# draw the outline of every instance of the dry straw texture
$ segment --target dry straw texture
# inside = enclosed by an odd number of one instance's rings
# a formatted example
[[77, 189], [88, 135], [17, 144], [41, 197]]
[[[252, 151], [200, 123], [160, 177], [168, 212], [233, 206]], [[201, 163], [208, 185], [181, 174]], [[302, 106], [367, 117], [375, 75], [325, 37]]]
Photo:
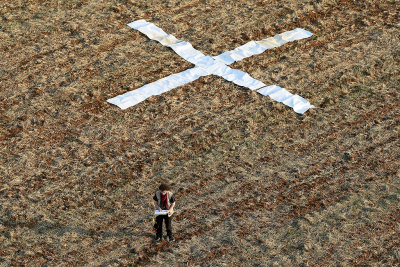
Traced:
[[[138, 0], [84, 1], [4, 0], [0, 5], [0, 265], [59, 266], [101, 265], [105, 266], [138, 265], [159, 266], [160, 262], [172, 265], [219, 266], [235, 264], [239, 266], [392, 266], [400, 264], [400, 174], [399, 169], [400, 1], [307, 0], [257, 1], [196, 0], [142, 1]], [[298, 27], [311, 31], [314, 36], [236, 63], [232, 67], [245, 71], [267, 84], [276, 84], [304, 97], [317, 107], [302, 116], [268, 98], [213, 76], [205, 77], [123, 111], [109, 104], [105, 100], [191, 66], [169, 49], [125, 25], [136, 19], [148, 20], [208, 55], [217, 55], [252, 40], [258, 40]], [[170, 181], [176, 194], [175, 243], [154, 244], [152, 229], [152, 196], [161, 180]]]

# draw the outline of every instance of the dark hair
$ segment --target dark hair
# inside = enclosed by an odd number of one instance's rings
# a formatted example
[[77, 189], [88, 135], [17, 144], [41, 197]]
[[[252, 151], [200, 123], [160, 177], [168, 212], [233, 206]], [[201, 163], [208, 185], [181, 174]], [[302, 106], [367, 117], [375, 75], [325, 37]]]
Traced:
[[159, 190], [162, 191], [169, 191], [170, 190], [170, 186], [167, 184], [163, 183], [159, 186]]

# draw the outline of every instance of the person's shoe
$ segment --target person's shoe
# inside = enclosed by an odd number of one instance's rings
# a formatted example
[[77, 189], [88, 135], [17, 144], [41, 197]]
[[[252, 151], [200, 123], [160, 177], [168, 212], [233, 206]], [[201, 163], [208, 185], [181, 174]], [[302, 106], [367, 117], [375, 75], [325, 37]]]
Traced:
[[155, 241], [158, 243], [160, 243], [162, 240], [162, 238], [160, 237], [156, 237]]
[[171, 242], [176, 240], [174, 238], [173, 236], [169, 236], [168, 235], [167, 240]]

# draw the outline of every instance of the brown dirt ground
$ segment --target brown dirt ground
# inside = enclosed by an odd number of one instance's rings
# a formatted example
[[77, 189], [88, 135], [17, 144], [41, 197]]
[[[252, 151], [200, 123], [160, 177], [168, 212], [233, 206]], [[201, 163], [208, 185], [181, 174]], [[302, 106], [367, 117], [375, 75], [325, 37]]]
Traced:
[[[42, 0], [18, 1], [4, 0], [0, 5], [0, 177], [0, 265], [61, 266], [93, 265], [98, 266], [145, 265], [157, 266], [161, 263], [173, 265], [221, 266], [235, 264], [241, 266], [394, 266], [400, 264], [400, 124], [399, 107], [400, 89], [400, 4], [399, 0], [385, 1], [320, 0], [278, 1], [180, 0], [46, 1]], [[125, 25], [136, 19], [146, 19], [209, 55], [216, 55], [252, 40], [259, 40], [300, 26], [314, 33], [314, 37], [271, 50], [232, 65], [267, 83], [281, 86], [307, 99], [317, 107], [302, 116], [268, 98], [214, 76], [205, 77], [123, 111], [109, 104], [105, 100], [191, 66], [169, 49]], [[152, 196], [161, 180], [170, 181], [176, 193], [175, 243], [154, 245], [152, 229]]]

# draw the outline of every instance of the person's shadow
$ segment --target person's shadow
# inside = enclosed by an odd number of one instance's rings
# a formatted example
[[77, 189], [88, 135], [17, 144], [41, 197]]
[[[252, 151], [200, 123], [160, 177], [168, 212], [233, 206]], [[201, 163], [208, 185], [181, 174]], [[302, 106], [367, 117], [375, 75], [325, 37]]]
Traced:
[[[118, 237], [134, 236], [139, 237], [146, 237], [154, 239], [154, 235], [150, 232], [140, 233], [133, 232], [129, 226], [127, 227], [121, 228], [116, 232], [110, 232], [99, 230], [90, 229], [86, 229], [78, 227], [73, 227], [55, 222], [43, 221], [37, 221], [39, 220], [29, 222], [17, 221], [7, 221], [0, 218], [0, 224], [10, 228], [19, 227], [26, 227], [32, 231], [39, 235], [48, 234], [55, 234], [60, 237], [67, 233], [71, 232], [76, 233], [80, 235], [87, 235], [93, 237], [107, 238]], [[135, 249], [128, 248], [128, 252], [135, 254], [137, 253]]]

